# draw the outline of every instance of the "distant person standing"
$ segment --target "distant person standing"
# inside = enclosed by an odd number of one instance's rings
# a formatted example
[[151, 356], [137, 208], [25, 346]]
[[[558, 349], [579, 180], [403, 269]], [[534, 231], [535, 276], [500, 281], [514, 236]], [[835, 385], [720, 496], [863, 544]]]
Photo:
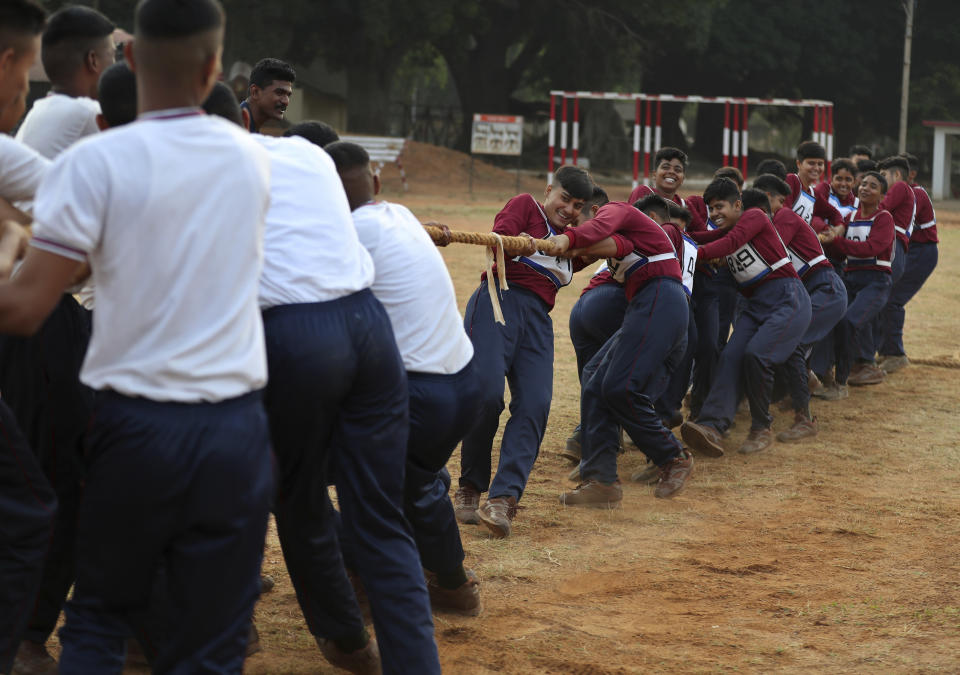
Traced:
[[256, 132], [270, 119], [283, 120], [293, 92], [293, 84], [296, 79], [295, 70], [284, 61], [274, 58], [263, 58], [255, 65], [250, 75], [250, 83], [247, 97], [241, 104], [241, 108], [247, 110], [249, 117], [249, 131]]
[[99, 132], [96, 117], [101, 111], [96, 99], [99, 79], [102, 72], [115, 62], [114, 25], [107, 17], [93, 9], [81, 6], [71, 6], [60, 10], [51, 16], [43, 32], [41, 58], [45, 70], [52, 86], [49, 95], [35, 102], [15, 137], [49, 159], [54, 158], [81, 138]]

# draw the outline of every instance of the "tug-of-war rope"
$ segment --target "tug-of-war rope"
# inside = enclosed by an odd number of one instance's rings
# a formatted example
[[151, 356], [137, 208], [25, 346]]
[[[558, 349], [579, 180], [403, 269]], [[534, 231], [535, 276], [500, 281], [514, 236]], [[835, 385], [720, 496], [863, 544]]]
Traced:
[[531, 243], [535, 246], [537, 251], [550, 255], [558, 255], [555, 245], [550, 240], [513, 236], [503, 236], [496, 233], [484, 233], [457, 231], [452, 231], [446, 225], [430, 223], [423, 226], [436, 245], [444, 246], [450, 243], [462, 243], [486, 246], [486, 276], [489, 295], [491, 299], [495, 322], [505, 325], [492, 269], [494, 258], [496, 259], [499, 287], [501, 291], [509, 290], [505, 274], [505, 253], [513, 256], [530, 254]]

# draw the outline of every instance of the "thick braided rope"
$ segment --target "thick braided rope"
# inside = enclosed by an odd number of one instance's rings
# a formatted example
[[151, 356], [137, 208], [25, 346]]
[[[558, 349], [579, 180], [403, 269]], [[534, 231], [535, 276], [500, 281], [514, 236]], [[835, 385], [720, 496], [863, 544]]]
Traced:
[[913, 364], [952, 369], [960, 369], [960, 360], [945, 357], [937, 358], [918, 358], [910, 357], [909, 362]]
[[[509, 255], [520, 255], [527, 249], [529, 240], [523, 237], [505, 236], [489, 233], [467, 232], [450, 230], [450, 242], [497, 247], [501, 242], [504, 252]], [[556, 247], [551, 241], [544, 239], [533, 239], [537, 250], [548, 255], [557, 255]], [[435, 242], [441, 242], [444, 238], [443, 230], [435, 226], [425, 225], [424, 228]]]

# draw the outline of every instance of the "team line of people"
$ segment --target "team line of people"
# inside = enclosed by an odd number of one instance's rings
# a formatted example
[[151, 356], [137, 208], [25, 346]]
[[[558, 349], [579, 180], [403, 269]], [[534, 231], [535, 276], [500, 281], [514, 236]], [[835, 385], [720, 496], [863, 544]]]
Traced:
[[[636, 190], [627, 203], [612, 202], [583, 169], [563, 166], [554, 176], [542, 202], [525, 193], [509, 201], [494, 220], [494, 233], [530, 237], [529, 250], [504, 262], [509, 291], [482, 278], [461, 319], [444, 261], [412, 212], [377, 198], [380, 182], [363, 147], [340, 141], [327, 124], [303, 122], [278, 139], [251, 132], [284, 115], [297, 74], [283, 61], [265, 58], [254, 67], [243, 104], [219, 78], [225, 15], [217, 0], [142, 0], [136, 10], [135, 39], [114, 62], [113, 23], [94, 9], [70, 6], [48, 17], [30, 0], [0, 4], [0, 132], [12, 131], [24, 115], [29, 70], [39, 50], [53, 90], [24, 117], [16, 140], [0, 135], [0, 274], [11, 279], [0, 283], [0, 483], [0, 672], [120, 672], [128, 649], [138, 649], [156, 672], [238, 672], [257, 640], [251, 612], [265, 585], [260, 573], [268, 514], [274, 514], [284, 559], [309, 630], [326, 660], [352, 672], [440, 672], [431, 610], [477, 616], [482, 611], [479, 578], [465, 566], [458, 520], [506, 537], [542, 442], [552, 397], [554, 300], [576, 271], [605, 258], [569, 316], [581, 385], [581, 423], [566, 445], [578, 487], [561, 495], [561, 504], [613, 507], [623, 498], [616, 466], [625, 434], [651, 461], [633, 480], [657, 483], [656, 497], [676, 495], [692, 474], [692, 451], [717, 457], [742, 396], [749, 402], [753, 426], [741, 452], [763, 451], [772, 443], [770, 400], [787, 395], [797, 421], [777, 438], [795, 441], [817, 433], [808, 405], [812, 380], [826, 399], [846, 396], [846, 385], [882, 382], [876, 352], [888, 373], [906, 364], [902, 343], [903, 307], [936, 265], [936, 222], [925, 192], [910, 189], [912, 158], [889, 158], [879, 168], [835, 161], [832, 183], [822, 182], [824, 150], [813, 142], [800, 145], [795, 175], [775, 161], [744, 191], [737, 170], [722, 168], [701, 197], [679, 198], [687, 156], [672, 147], [658, 151], [655, 186]], [[496, 472], [492, 466], [493, 442], [503, 410], [505, 380], [512, 396]], [[447, 463], [461, 440], [461, 472], [453, 501]], [[63, 610], [59, 665], [45, 648]], [[376, 638], [367, 633], [356, 588], [368, 597]], [[538, 253], [532, 239], [552, 238], [559, 255]], [[505, 324], [495, 322], [491, 292], [498, 294]], [[691, 418], [679, 413], [689, 389]]]

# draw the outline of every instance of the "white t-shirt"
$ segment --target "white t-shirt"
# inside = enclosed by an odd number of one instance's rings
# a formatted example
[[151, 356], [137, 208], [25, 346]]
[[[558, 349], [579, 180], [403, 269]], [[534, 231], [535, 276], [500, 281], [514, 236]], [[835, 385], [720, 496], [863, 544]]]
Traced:
[[268, 151], [271, 167], [271, 204], [267, 215], [264, 236], [264, 266], [260, 281], [259, 302], [261, 309], [281, 305], [330, 301], [370, 287], [374, 278], [374, 266], [370, 256], [361, 244], [354, 229], [348, 201], [333, 161], [321, 148], [301, 137], [277, 138], [256, 134], [251, 137]]
[[0, 196], [11, 202], [27, 200], [32, 200], [37, 189], [42, 179], [50, 167], [50, 162], [35, 151], [5, 134], [0, 134]]
[[96, 122], [96, 117], [101, 111], [99, 103], [92, 99], [84, 97], [73, 97], [61, 94], [51, 93], [46, 97], [36, 101], [24, 119], [16, 136], [17, 140], [34, 149], [43, 156], [51, 160], [82, 138], [100, 132]]
[[452, 374], [464, 368], [473, 356], [473, 346], [463, 327], [463, 322], [457, 308], [454, 288], [444, 261], [431, 239], [415, 216], [405, 206], [384, 202], [376, 202], [359, 207], [352, 214], [360, 240], [373, 257], [376, 273], [372, 290], [387, 310], [406, 371], [412, 372]]
[[263, 222], [269, 205], [269, 158], [264, 150], [235, 125], [192, 108], [145, 114], [136, 122], [81, 141], [59, 157], [41, 184], [36, 201], [33, 246], [65, 257], [90, 262], [98, 295], [92, 337], [80, 377], [90, 387], [162, 401], [211, 402], [232, 398], [262, 387], [266, 381], [266, 359], [257, 290], [262, 263]]

